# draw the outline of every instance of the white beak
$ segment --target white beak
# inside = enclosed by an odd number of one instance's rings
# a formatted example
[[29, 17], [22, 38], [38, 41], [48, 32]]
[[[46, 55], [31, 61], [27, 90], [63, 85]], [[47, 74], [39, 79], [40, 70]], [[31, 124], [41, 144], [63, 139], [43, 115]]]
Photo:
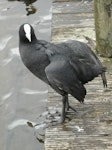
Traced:
[[30, 41], [28, 42], [31, 42], [31, 28], [29, 24], [25, 24], [24, 27], [25, 34], [26, 38]]

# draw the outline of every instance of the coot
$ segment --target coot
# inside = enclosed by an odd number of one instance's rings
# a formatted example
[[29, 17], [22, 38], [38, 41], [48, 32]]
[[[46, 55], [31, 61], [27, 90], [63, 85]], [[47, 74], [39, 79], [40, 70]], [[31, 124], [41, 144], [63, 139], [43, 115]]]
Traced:
[[68, 95], [69, 94], [70, 94], [80, 102], [83, 102], [86, 94], [86, 90], [84, 86], [84, 84], [92, 80], [96, 77], [100, 75], [101, 75], [103, 82], [103, 83], [106, 88], [107, 84], [107, 83], [105, 75], [106, 68], [102, 66], [101, 62], [95, 54], [85, 43], [74, 40], [69, 41], [56, 44], [51, 43], [46, 41], [37, 39], [35, 35], [33, 27], [29, 24], [25, 23], [26, 24], [21, 25], [19, 31], [19, 47], [20, 55], [25, 66], [36, 76], [43, 81], [49, 85], [58, 93], [62, 96], [62, 100], [63, 104], [61, 119], [59, 122], [62, 123], [65, 121], [66, 116], [66, 112], [69, 108], [73, 107], [69, 106]]

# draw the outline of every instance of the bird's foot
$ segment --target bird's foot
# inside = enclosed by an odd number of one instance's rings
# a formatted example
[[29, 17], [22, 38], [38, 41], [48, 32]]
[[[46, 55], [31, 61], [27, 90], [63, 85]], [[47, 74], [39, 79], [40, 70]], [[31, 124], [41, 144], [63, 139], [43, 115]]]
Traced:
[[107, 81], [103, 81], [103, 84], [104, 88], [107, 88]]
[[53, 127], [54, 126], [59, 125], [65, 123], [65, 119], [68, 119], [70, 121], [71, 120], [67, 115], [65, 118], [61, 117], [62, 118], [56, 118], [51, 121]]
[[75, 110], [72, 106], [68, 105], [67, 107], [67, 111], [71, 110], [70, 109], [74, 111], [75, 112], [77, 112], [76, 109]]

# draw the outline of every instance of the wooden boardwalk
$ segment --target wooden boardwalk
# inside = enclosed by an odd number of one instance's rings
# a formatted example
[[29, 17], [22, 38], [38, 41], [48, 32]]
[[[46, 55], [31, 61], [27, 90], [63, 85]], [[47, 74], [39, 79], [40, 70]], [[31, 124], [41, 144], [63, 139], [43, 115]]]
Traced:
[[[77, 113], [71, 111], [67, 114], [71, 119], [70, 121], [66, 121], [64, 124], [52, 127], [46, 128], [45, 145], [45, 150], [112, 150], [112, 75], [111, 71], [112, 67], [111, 68], [109, 60], [102, 60], [107, 66], [109, 68], [107, 72], [108, 88], [104, 90], [100, 76], [94, 80], [86, 85], [87, 93], [85, 100], [85, 104], [81, 104], [71, 96], [69, 97], [70, 103], [77, 111]], [[95, 37], [94, 27], [93, 10], [93, 2], [87, 2], [81, 3], [81, 1], [74, 2], [73, 1], [61, 2], [65, 0], [55, 0], [53, 4], [53, 8], [52, 31], [52, 41], [55, 42], [63, 41], [69, 39], [76, 39], [82, 41], [87, 42], [83, 36], [87, 36], [94, 39]], [[56, 93], [51, 89], [49, 89], [48, 102], [48, 108], [51, 113], [57, 111], [61, 111], [62, 105], [61, 100], [61, 96]]]

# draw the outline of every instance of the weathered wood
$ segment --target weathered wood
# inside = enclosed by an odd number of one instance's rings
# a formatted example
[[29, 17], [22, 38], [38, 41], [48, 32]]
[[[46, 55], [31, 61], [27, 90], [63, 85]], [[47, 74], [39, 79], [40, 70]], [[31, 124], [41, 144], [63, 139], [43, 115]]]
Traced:
[[53, 21], [52, 25], [56, 27], [63, 26], [73, 26], [79, 28], [83, 26], [88, 27], [93, 27], [94, 25], [93, 14], [90, 13], [86, 14], [82, 13], [84, 14], [72, 14], [68, 13], [70, 14], [59, 14], [53, 15]]
[[97, 43], [96, 47], [99, 52], [101, 56], [108, 57], [112, 57], [112, 0], [94, 0], [95, 12], [95, 21], [96, 35], [96, 39]]
[[53, 0], [53, 2], [66, 2], [75, 1], [73, 2], [79, 1], [83, 1], [81, 0]]
[[[112, 80], [110, 80], [110, 75], [108, 75], [108, 82], [109, 89], [106, 91], [103, 90], [103, 88], [100, 77], [95, 79], [95, 80], [86, 85], [87, 90], [88, 92], [85, 100], [85, 104], [79, 104], [75, 99], [70, 96], [70, 102], [73, 107], [77, 110], [77, 113], [68, 112], [70, 113], [68, 115], [71, 119], [71, 121], [67, 122], [62, 125], [52, 127], [46, 130], [46, 141], [45, 146], [46, 150], [75, 150], [104, 150], [112, 149], [112, 110], [111, 112], [112, 104], [112, 100], [111, 102], [112, 94], [112, 90], [111, 92], [112, 84]], [[61, 111], [61, 97], [57, 94], [52, 91], [49, 95], [49, 106], [51, 111], [57, 106], [58, 110]], [[52, 110], [51, 108], [50, 106], [52, 106]]]
[[[108, 82], [108, 86], [107, 90], [104, 90], [102, 83], [101, 78], [99, 77], [94, 80], [86, 85], [87, 93], [84, 105], [79, 103], [78, 101], [73, 98], [74, 97], [69, 96], [70, 103], [77, 111], [77, 113], [70, 111], [69, 110], [68, 116], [72, 119], [69, 121], [66, 120], [64, 124], [52, 127], [47, 128], [46, 130], [45, 145], [45, 150], [111, 150], [112, 148], [112, 112], [111, 107], [112, 109], [112, 100], [111, 102], [112, 94], [112, 79], [111, 81], [112, 76], [109, 70], [107, 74]], [[85, 36], [87, 36], [91, 38], [95, 38], [95, 33], [94, 26], [92, 10], [90, 14], [81, 12], [77, 13], [63, 13], [54, 11], [53, 15], [52, 34], [52, 41], [57, 42], [69, 39], [75, 39], [83, 41], [85, 40]], [[49, 89], [48, 102], [48, 107], [49, 111], [53, 113], [55, 109], [57, 112], [61, 112], [62, 105], [61, 96], [56, 93], [51, 89]], [[53, 4], [53, 9], [59, 9], [55, 7], [58, 6]], [[83, 25], [80, 24], [80, 21], [83, 17]], [[89, 22], [90, 20], [90, 25], [87, 26], [87, 22]], [[74, 15], [74, 20], [70, 15], [72, 14], [73, 17]], [[107, 62], [109, 66], [110, 67], [108, 59]], [[84, 16], [81, 17], [82, 13]], [[63, 9], [65, 8], [61, 9], [59, 10], [65, 10]], [[71, 1], [69, 4], [71, 5]], [[110, 69], [108, 70], [112, 69], [112, 66]], [[71, 10], [67, 11], [70, 12]], [[59, 25], [58, 23], [59, 20]], [[78, 23], [76, 22], [79, 21]], [[79, 23], [79, 28], [78, 26]]]
[[58, 3], [53, 3], [53, 10], [52, 27], [53, 27], [52, 34], [52, 41], [56, 42], [61, 40], [61, 41], [69, 39], [76, 39], [87, 42], [86, 41], [84, 37], [84, 36], [88, 36], [93, 39], [95, 38], [94, 25], [93, 7], [93, 1], [91, 2], [86, 3], [82, 3], [79, 1], [75, 2], [66, 2], [62, 3], [56, 2]]
[[58, 2], [53, 4], [53, 14], [58, 13], [64, 14], [63, 13], [65, 14], [70, 13], [70, 14], [74, 13], [72, 14], [83, 13], [92, 13], [94, 9], [93, 4], [93, 2], [83, 3], [82, 3], [78, 1], [76, 2], [66, 2], [62, 3]]

